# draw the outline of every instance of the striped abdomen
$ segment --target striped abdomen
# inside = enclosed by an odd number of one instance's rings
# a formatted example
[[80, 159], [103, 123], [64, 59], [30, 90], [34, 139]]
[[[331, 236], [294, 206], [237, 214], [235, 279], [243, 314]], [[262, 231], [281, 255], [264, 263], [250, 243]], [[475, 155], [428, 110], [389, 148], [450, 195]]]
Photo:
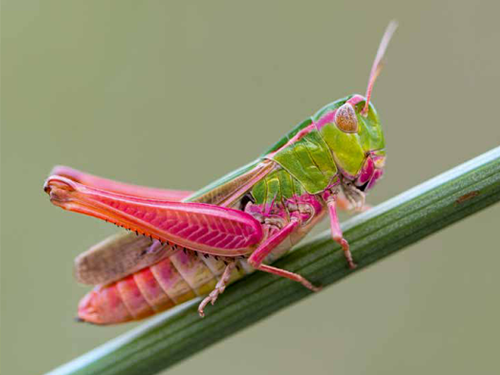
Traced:
[[[106, 286], [99, 286], [85, 296], [79, 304], [78, 313], [79, 318], [88, 322], [98, 324], [113, 324], [142, 319], [154, 314], [168, 309], [176, 305], [211, 292], [214, 288], [225, 267], [224, 261], [192, 251], [185, 251], [179, 250], [162, 261]], [[250, 271], [245, 260], [238, 260], [239, 267], [233, 273], [231, 281], [237, 280]]]

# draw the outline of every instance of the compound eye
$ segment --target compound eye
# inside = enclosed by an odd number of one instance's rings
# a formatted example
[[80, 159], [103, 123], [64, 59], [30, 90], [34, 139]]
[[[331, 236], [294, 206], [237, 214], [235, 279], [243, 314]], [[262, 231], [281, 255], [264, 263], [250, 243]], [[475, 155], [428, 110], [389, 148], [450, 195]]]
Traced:
[[346, 133], [356, 133], [358, 130], [358, 122], [357, 118], [356, 113], [353, 107], [350, 103], [346, 103], [338, 108], [335, 116], [334, 120], [336, 124], [339, 129]]

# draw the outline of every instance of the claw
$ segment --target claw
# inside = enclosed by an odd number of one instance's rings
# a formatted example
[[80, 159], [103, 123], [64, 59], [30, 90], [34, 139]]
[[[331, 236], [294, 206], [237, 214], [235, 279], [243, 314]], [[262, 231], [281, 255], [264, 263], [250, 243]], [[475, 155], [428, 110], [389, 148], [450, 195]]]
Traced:
[[198, 308], [198, 312], [201, 318], [202, 316], [202, 319], [205, 315], [204, 313], [204, 309], [210, 302], [212, 306], [213, 305], [217, 299], [219, 294], [223, 292], [218, 290], [219, 289], [214, 289], [200, 304]]

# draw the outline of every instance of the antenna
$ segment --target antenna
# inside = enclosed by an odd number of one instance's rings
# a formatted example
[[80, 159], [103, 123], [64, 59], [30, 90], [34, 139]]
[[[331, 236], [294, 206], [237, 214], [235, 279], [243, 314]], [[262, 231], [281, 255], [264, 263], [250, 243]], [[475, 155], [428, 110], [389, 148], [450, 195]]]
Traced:
[[390, 40], [398, 26], [398, 23], [394, 20], [389, 23], [386, 29], [381, 41], [374, 61], [371, 70], [365, 97], [366, 97], [365, 105], [361, 112], [362, 115], [366, 117], [368, 113], [370, 100], [373, 87], [376, 80], [381, 71], [383, 65], [382, 60]]

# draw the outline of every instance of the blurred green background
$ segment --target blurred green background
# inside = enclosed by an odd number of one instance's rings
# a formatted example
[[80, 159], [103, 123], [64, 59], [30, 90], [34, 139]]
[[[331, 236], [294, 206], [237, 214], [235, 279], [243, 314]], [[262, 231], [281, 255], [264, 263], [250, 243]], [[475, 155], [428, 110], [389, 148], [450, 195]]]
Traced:
[[[64, 164], [110, 178], [157, 187], [196, 189], [252, 159], [297, 123], [328, 102], [355, 92], [364, 93], [369, 69], [384, 28], [393, 17], [401, 24], [389, 49], [387, 63], [373, 94], [387, 136], [388, 162], [385, 178], [368, 198], [373, 205], [500, 144], [499, 108], [500, 54], [499, 2], [489, 1], [251, 1], [3, 1], [2, 9], [2, 95], [1, 174], [2, 181], [1, 374], [41, 374], [136, 326], [98, 327], [73, 322], [77, 304], [87, 289], [72, 280], [72, 258], [117, 229], [112, 225], [52, 207], [42, 189], [43, 181], [54, 164]], [[497, 205], [421, 242], [396, 255], [212, 347], [175, 367], [176, 374], [305, 374], [420, 374], [424, 373], [491, 374], [498, 368], [500, 257], [498, 238], [500, 209]]]

